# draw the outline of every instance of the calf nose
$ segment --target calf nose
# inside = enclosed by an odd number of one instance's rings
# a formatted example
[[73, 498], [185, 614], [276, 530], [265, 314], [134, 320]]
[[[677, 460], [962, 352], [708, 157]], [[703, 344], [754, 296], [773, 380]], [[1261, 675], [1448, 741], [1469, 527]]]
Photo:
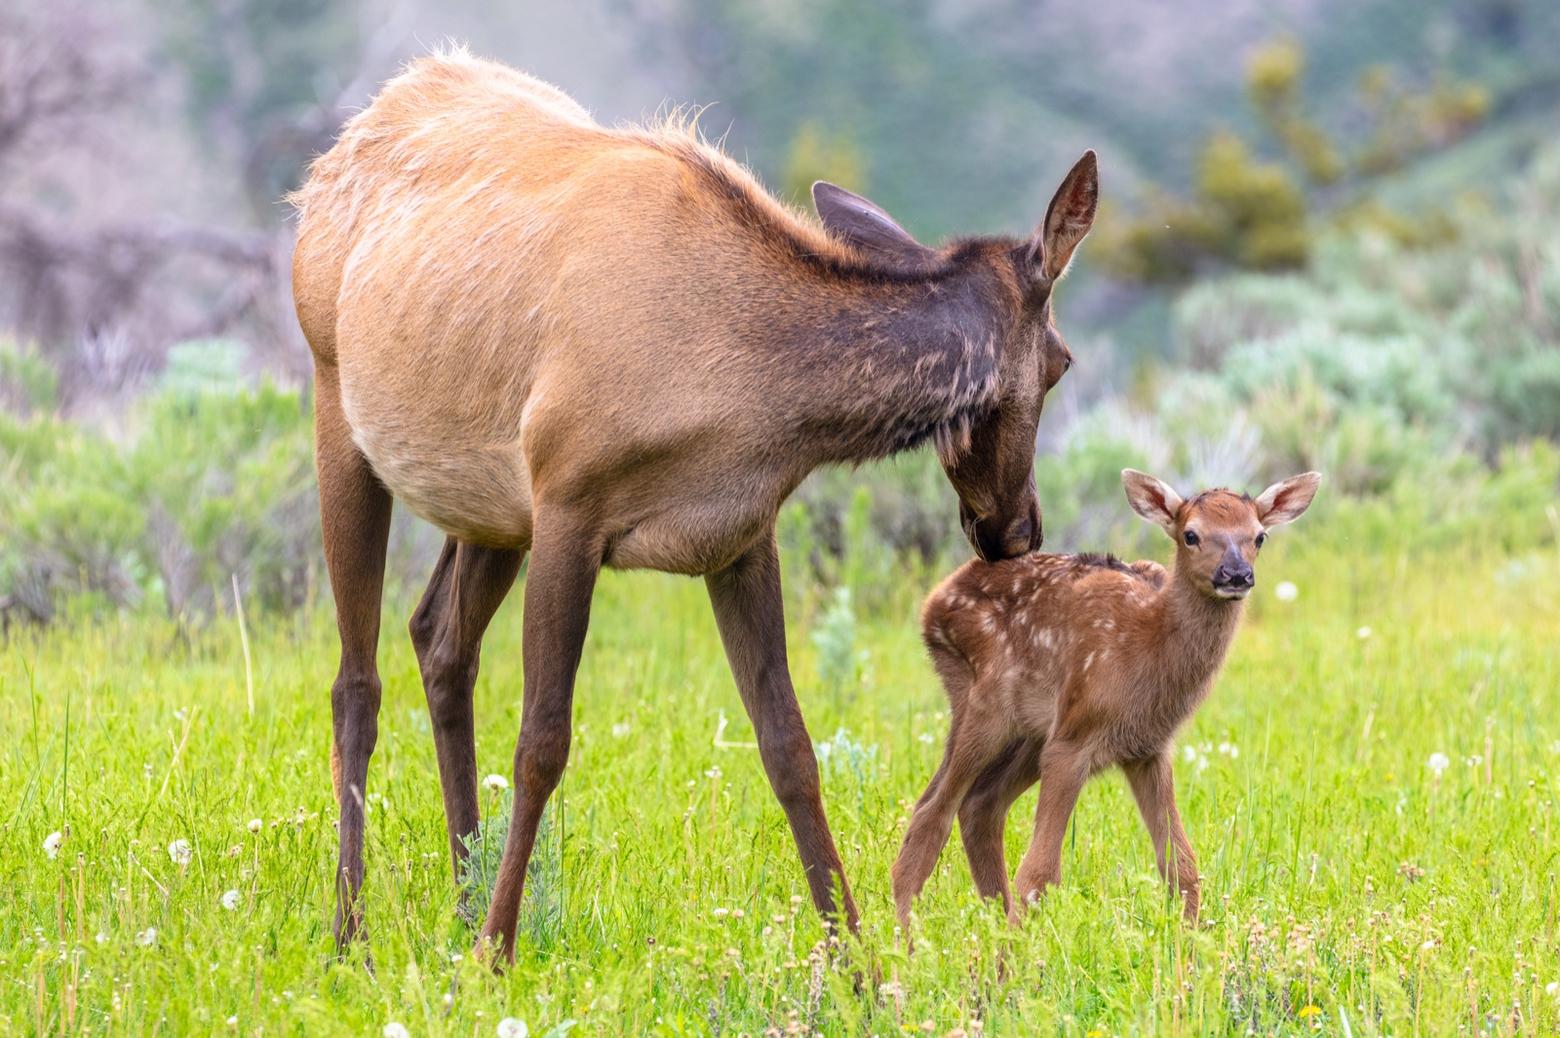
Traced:
[[1236, 589], [1250, 589], [1254, 583], [1254, 573], [1250, 565], [1228, 565], [1221, 563], [1213, 574], [1213, 582], [1215, 586]]

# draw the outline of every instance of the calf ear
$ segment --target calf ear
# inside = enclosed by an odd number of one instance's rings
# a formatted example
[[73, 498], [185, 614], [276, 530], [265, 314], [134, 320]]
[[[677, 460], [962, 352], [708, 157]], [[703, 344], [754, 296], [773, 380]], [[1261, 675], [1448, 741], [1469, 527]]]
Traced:
[[1028, 246], [1028, 258], [1031, 271], [1046, 281], [1055, 281], [1066, 271], [1075, 250], [1090, 230], [1095, 217], [1098, 199], [1098, 179], [1096, 153], [1088, 149], [1065, 178], [1051, 201], [1044, 221], [1036, 230]]
[[1182, 504], [1182, 499], [1171, 487], [1154, 477], [1132, 469], [1123, 469], [1122, 482], [1130, 505], [1139, 516], [1162, 527], [1174, 537], [1175, 517]]
[[884, 210], [866, 198], [825, 181], [817, 181], [811, 189], [816, 210], [825, 227], [831, 234], [864, 251], [901, 257], [925, 257], [933, 251], [918, 242]]
[[1304, 513], [1312, 501], [1320, 483], [1321, 475], [1316, 472], [1308, 472], [1276, 483], [1266, 489], [1254, 502], [1259, 523], [1269, 527], [1291, 522]]

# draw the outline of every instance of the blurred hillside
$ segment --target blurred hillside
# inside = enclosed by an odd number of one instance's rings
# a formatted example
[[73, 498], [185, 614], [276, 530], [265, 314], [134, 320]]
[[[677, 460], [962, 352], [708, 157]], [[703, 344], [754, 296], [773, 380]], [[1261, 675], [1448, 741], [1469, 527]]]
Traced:
[[[1305, 110], [1305, 130], [1359, 151], [1381, 127], [1384, 103], [1475, 90], [1477, 138], [1505, 139], [1498, 167], [1453, 171], [1417, 206], [1434, 212], [1449, 190], [1482, 189], [1550, 128], [1560, 101], [1560, 6], [1544, 0], [1222, 0], [1186, 4], [1109, 0], [1084, 5], [1003, 0], [912, 0], [870, 5], [843, 0], [597, 0], [509, 9], [467, 0], [281, 0], [125, 0], [38, 5], [3, 0], [0, 32], [0, 329], [37, 346], [59, 371], [63, 406], [77, 414], [110, 411], [160, 370], [175, 342], [227, 337], [246, 344], [245, 370], [302, 382], [309, 367], [287, 300], [288, 212], [279, 200], [348, 115], [405, 59], [451, 37], [559, 83], [609, 122], [646, 116], [669, 102], [708, 105], [701, 124], [783, 193], [799, 201], [811, 179], [826, 175], [870, 193], [922, 237], [1029, 228], [1040, 216], [1058, 175], [1085, 146], [1101, 151], [1106, 199], [1118, 212], [1159, 216], [1153, 200], [1191, 189], [1211, 135], [1224, 128], [1253, 141], [1255, 163], [1275, 147], [1250, 96], [1253, 59], [1275, 41], [1288, 41], [1306, 62], [1293, 102]], [[1116, 354], [1134, 354], [1166, 327], [1161, 319], [1122, 326], [1122, 294], [1083, 286], [1073, 292], [1070, 334], [1079, 339], [1118, 326]], [[1323, 209], [1372, 190], [1346, 180], [1329, 186]], [[1405, 156], [1417, 165], [1451, 139]]]
[[[1123, 512], [1114, 474], [1128, 464], [1185, 484], [1255, 486], [1306, 467], [1328, 472], [1327, 502], [1364, 531], [1412, 521], [1427, 542], [1480, 534], [1522, 552], [1560, 534], [1555, 502], [1560, 426], [1560, 247], [1560, 5], [1543, 0], [1235, 0], [1175, 5], [1136, 0], [1060, 3], [807, 0], [590, 0], [520, 13], [464, 0], [331, 4], [316, 0], [136, 0], [31, 6], [0, 0], [0, 474], [0, 615], [48, 621], [62, 609], [155, 605], [178, 617], [219, 609], [237, 584], [259, 608], [289, 609], [314, 598], [322, 582], [310, 463], [309, 364], [289, 296], [290, 212], [280, 200], [339, 126], [406, 59], [452, 36], [560, 84], [609, 122], [652, 115], [669, 101], [707, 104], [700, 125], [793, 202], [819, 177], [869, 193], [924, 239], [981, 231], [1025, 232], [1042, 216], [1055, 182], [1085, 146], [1100, 150], [1104, 205], [1058, 304], [1078, 364], [1049, 398], [1036, 468], [1051, 546], [1099, 548], [1140, 534]], [[920, 456], [856, 472], [822, 472], [805, 484], [782, 526], [791, 557], [822, 585], [852, 587], [865, 605], [900, 567], [938, 567], [965, 552], [936, 462]], [[431, 530], [401, 521], [392, 548], [392, 576], [414, 585], [426, 572]]]

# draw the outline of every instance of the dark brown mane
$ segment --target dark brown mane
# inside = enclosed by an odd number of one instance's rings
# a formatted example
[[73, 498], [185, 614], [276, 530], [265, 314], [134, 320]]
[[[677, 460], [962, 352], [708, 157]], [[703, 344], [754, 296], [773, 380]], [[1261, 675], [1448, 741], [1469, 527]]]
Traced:
[[1125, 562], [1111, 553], [1083, 552], [1069, 556], [1074, 564], [1083, 568], [1102, 568], [1125, 573], [1136, 576], [1142, 576]]
[[[819, 228], [812, 228], [778, 202], [733, 161], [706, 144], [690, 138], [662, 141], [660, 146], [688, 165], [711, 196], [726, 204], [739, 224], [756, 232], [785, 255], [826, 276], [840, 280], [888, 285], [904, 285], [939, 282], [960, 274], [996, 248], [1011, 252], [1019, 248], [1016, 240], [978, 237], [959, 239], [934, 252], [923, 262], [881, 253], [869, 253], [852, 247]], [[819, 243], [820, 234], [828, 244]]]

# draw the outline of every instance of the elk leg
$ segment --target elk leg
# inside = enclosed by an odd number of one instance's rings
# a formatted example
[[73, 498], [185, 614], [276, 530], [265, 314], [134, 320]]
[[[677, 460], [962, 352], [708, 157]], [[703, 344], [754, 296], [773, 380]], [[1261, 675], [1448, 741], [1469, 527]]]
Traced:
[[368, 763], [376, 743], [381, 687], [376, 661], [384, 567], [392, 500], [354, 444], [342, 412], [335, 368], [321, 364], [317, 367], [315, 396], [316, 454], [324, 552], [335, 604], [341, 652], [339, 667], [331, 692], [333, 722], [332, 777], [339, 809], [337, 903], [334, 932], [340, 953], [361, 927], [361, 907], [358, 902], [363, 873], [364, 803]]
[[958, 816], [962, 841], [977, 890], [983, 898], [1000, 898], [1006, 911], [1011, 913], [1012, 903], [1003, 845], [1005, 822], [1014, 801], [1038, 780], [1040, 773], [1040, 752], [1035, 740], [1026, 739], [1013, 743], [1005, 754], [986, 768], [970, 789], [959, 809]]
[[1172, 763], [1168, 752], [1146, 760], [1129, 762], [1123, 768], [1154, 846], [1157, 866], [1162, 877], [1182, 892], [1183, 914], [1187, 921], [1196, 923], [1200, 906], [1200, 880], [1194, 855], [1179, 815], [1175, 798]]
[[818, 763], [789, 675], [777, 549], [772, 530], [733, 564], [705, 579], [729, 666], [758, 740], [761, 760], [775, 795], [787, 817], [816, 909], [830, 922], [839, 917], [833, 889], [837, 881], [843, 898], [845, 922], [853, 933], [858, 928], [858, 915], [823, 808]]
[[892, 869], [892, 887], [901, 929], [908, 931], [911, 905], [922, 889], [951, 833], [954, 817], [970, 788], [1001, 750], [1003, 745], [993, 737], [1003, 729], [993, 719], [973, 717], [967, 711], [955, 715], [949, 737], [950, 742], [945, 765], [917, 806]]
[[1090, 773], [1089, 762], [1081, 748], [1066, 743], [1052, 742], [1043, 749], [1040, 758], [1040, 788], [1034, 834], [1014, 880], [1019, 902], [1010, 909], [1009, 918], [1016, 926], [1023, 906], [1035, 901], [1048, 885], [1059, 882], [1061, 870], [1061, 851], [1067, 825], [1080, 792]]
[[524, 692], [522, 723], [514, 759], [514, 799], [509, 831], [478, 951], [496, 947], [500, 963], [513, 962], [515, 934], [526, 872], [544, 807], [566, 767], [571, 739], [573, 686], [588, 625], [591, 599], [602, 556], [601, 545], [582, 531], [583, 523], [539, 512], [532, 544], [532, 557], [526, 583], [523, 625]]
[[467, 853], [465, 844], [479, 823], [472, 691], [477, 677], [482, 638], [494, 614], [510, 590], [524, 555], [521, 551], [481, 548], [448, 538], [428, 586], [408, 625], [419, 662], [434, 737], [452, 859], [457, 880]]

